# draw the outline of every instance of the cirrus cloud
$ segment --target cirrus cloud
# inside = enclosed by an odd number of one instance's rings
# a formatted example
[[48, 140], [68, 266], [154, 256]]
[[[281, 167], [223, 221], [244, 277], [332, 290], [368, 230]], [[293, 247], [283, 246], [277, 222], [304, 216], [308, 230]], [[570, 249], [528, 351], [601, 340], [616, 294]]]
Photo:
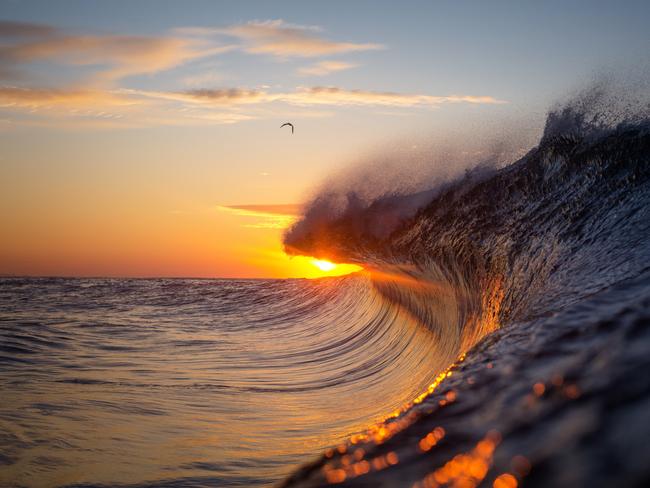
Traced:
[[268, 20], [266, 21], [253, 21], [224, 28], [190, 28], [178, 29], [179, 33], [200, 36], [216, 34], [229, 36], [239, 39], [243, 44], [243, 49], [247, 52], [255, 54], [266, 54], [281, 58], [298, 57], [314, 57], [351, 52], [384, 49], [383, 45], [375, 43], [361, 43], [334, 41], [326, 39], [319, 35], [321, 29], [313, 26], [304, 26], [286, 23], [282, 20]]
[[216, 206], [219, 210], [242, 217], [248, 217], [256, 220], [243, 224], [243, 227], [263, 229], [285, 229], [295, 222], [302, 210], [303, 205], [297, 204], [280, 204], [270, 205], [251, 204], [245, 205]]
[[61, 118], [81, 117], [115, 121], [119, 119], [129, 126], [229, 124], [262, 118], [277, 117], [278, 113], [289, 113], [280, 106], [295, 107], [300, 110], [292, 113], [291, 117], [326, 116], [332, 114], [304, 111], [310, 107], [386, 107], [419, 109], [433, 109], [445, 104], [501, 104], [507, 102], [488, 96], [454, 95], [441, 96], [360, 90], [351, 90], [335, 87], [303, 87], [290, 91], [279, 92], [256, 89], [233, 88], [227, 89], [199, 89], [176, 92], [119, 88], [107, 90], [89, 89], [26, 88], [0, 85], [0, 110], [14, 112], [36, 117], [41, 116], [58, 126]]
[[84, 66], [101, 66], [94, 79], [101, 81], [113, 81], [132, 75], [154, 73], [172, 68], [192, 60], [232, 50], [234, 46], [217, 46], [204, 40], [167, 36], [109, 35], [87, 35], [67, 33], [48, 25], [0, 21], [0, 63], [15, 69], [37, 61], [56, 62], [62, 64]]
[[4, 20], [0, 20], [0, 39], [5, 38], [41, 38], [55, 35], [60, 31], [55, 27], [48, 25]]
[[507, 102], [488, 96], [456, 95], [439, 96], [419, 94], [406, 94], [391, 92], [383, 92], [360, 90], [351, 90], [335, 87], [313, 87], [309, 88], [299, 88], [292, 92], [268, 92], [260, 90], [224, 89], [212, 90], [208, 89], [192, 90], [176, 93], [147, 92], [142, 95], [180, 101], [218, 105], [229, 105], [259, 103], [282, 102], [295, 105], [369, 106], [373, 105], [380, 106], [406, 107], [427, 106], [431, 107], [449, 103], [488, 104], [502, 104]]
[[85, 89], [30, 88], [7, 86], [0, 86], [0, 108], [26, 108], [32, 110], [47, 108], [64, 107], [69, 109], [93, 107], [95, 109], [120, 106], [124, 107], [138, 103], [127, 97], [113, 91]]

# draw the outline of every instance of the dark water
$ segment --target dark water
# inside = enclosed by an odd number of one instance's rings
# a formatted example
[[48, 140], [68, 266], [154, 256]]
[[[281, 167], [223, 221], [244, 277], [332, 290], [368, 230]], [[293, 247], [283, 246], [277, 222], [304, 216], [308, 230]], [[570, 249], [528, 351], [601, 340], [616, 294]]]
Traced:
[[364, 264], [365, 273], [324, 280], [109, 280], [7, 279], [0, 281], [0, 485], [10, 486], [249, 486], [279, 483], [289, 486], [343, 485], [373, 487], [647, 486], [650, 481], [650, 131], [647, 104], [612, 118], [597, 110], [604, 100], [590, 97], [551, 113], [540, 144], [520, 160], [500, 168], [480, 166], [456, 181], [418, 194], [395, 193], [365, 200], [355, 192], [319, 195], [286, 238], [288, 251]]

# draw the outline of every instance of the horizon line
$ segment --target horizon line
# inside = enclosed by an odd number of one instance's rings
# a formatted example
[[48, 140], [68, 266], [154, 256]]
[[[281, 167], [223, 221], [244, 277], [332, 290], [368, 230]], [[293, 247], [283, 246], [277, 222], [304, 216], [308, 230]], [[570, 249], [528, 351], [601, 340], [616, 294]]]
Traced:
[[309, 280], [327, 278], [336, 278], [341, 276], [324, 276], [312, 278], [306, 277], [289, 277], [285, 278], [263, 277], [220, 277], [216, 276], [212, 277], [175, 276], [111, 276], [91, 275], [87, 276], [79, 275], [11, 275], [0, 274], [0, 280], [5, 279], [90, 279], [108, 279], [125, 280], [129, 279], [140, 280], [159, 280], [166, 279], [170, 280], [174, 279], [183, 280], [292, 280], [307, 279]]

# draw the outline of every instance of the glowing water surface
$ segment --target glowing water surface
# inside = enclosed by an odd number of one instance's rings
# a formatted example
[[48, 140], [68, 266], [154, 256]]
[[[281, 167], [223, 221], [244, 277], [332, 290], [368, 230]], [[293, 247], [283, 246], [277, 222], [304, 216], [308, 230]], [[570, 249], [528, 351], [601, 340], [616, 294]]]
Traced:
[[425, 389], [441, 366], [430, 352], [433, 340], [429, 332], [398, 307], [388, 305], [363, 275], [315, 280], [206, 280], [6, 279], [0, 281], [0, 342], [3, 346], [0, 367], [0, 455], [0, 485], [57, 486], [80, 484], [191, 486], [267, 485], [281, 479], [299, 464], [400, 407]]

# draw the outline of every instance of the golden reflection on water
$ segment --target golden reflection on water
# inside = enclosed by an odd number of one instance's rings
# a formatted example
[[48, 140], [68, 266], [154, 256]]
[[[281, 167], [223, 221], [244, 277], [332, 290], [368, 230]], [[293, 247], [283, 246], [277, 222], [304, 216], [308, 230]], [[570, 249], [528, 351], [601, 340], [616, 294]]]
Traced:
[[458, 488], [473, 488], [479, 485], [485, 478], [491, 465], [494, 452], [501, 439], [500, 433], [492, 430], [469, 452], [456, 455], [442, 466], [428, 474], [420, 481], [413, 484], [412, 488], [437, 488], [443, 486]]
[[[402, 431], [411, 425], [421, 417], [422, 413], [411, 408], [415, 405], [421, 403], [436, 390], [444, 380], [452, 375], [452, 370], [460, 365], [465, 359], [464, 353], [451, 365], [436, 377], [426, 390], [372, 426], [364, 433], [356, 434], [350, 437], [347, 442], [341, 444], [335, 449], [328, 449], [325, 453], [325, 457], [332, 460], [324, 463], [322, 472], [328, 482], [333, 484], [364, 475], [372, 471], [379, 471], [399, 463], [399, 458], [397, 453], [393, 451], [364, 460], [365, 452], [362, 447], [355, 448], [355, 444], [371, 442], [379, 446], [398, 433]], [[444, 437], [444, 429], [438, 427], [430, 434], [436, 441], [431, 446]], [[445, 397], [443, 406], [455, 400], [456, 392], [450, 391]], [[422, 442], [428, 442], [428, 435], [418, 444], [422, 448]], [[343, 456], [332, 459], [336, 451]], [[346, 454], [352, 450], [352, 455]]]
[[[394, 451], [366, 460], [362, 446], [353, 451], [353, 456], [345, 453], [357, 444], [364, 443], [382, 444], [417, 421], [424, 414], [413, 407], [422, 403], [435, 392], [444, 381], [453, 375], [453, 371], [466, 359], [466, 351], [483, 337], [499, 328], [501, 307], [504, 296], [502, 279], [496, 276], [479, 297], [477, 306], [464, 319], [464, 323], [457, 323], [462, 339], [457, 345], [462, 353], [448, 366], [441, 371], [426, 389], [370, 427], [364, 433], [352, 435], [348, 441], [337, 448], [337, 452], [344, 455], [333, 460], [334, 450], [327, 451], [324, 456], [332, 460], [323, 463], [322, 472], [326, 480], [333, 484], [380, 470], [399, 463], [398, 454]], [[468, 289], [457, 289], [441, 280], [435, 273], [426, 278], [410, 269], [395, 267], [393, 271], [369, 269], [368, 273], [382, 293], [418, 318], [428, 315], [426, 309], [433, 302], [442, 300], [446, 305], [462, 303], [469, 295]], [[499, 432], [489, 432], [469, 453], [459, 454], [415, 484], [413, 488], [433, 488], [441, 486], [466, 487], [470, 488], [478, 486], [484, 479], [491, 465], [493, 453], [500, 441]], [[436, 446], [446, 435], [443, 426], [437, 426], [418, 441], [417, 447], [421, 453], [426, 453]], [[450, 389], [437, 403], [441, 408], [456, 401], [459, 393]], [[506, 472], [494, 481], [502, 488], [514, 478]], [[404, 288], [410, 292], [404, 296]], [[462, 318], [450, 316], [450, 320]], [[392, 287], [399, 283], [398, 290]], [[432, 407], [425, 412], [432, 412]]]

